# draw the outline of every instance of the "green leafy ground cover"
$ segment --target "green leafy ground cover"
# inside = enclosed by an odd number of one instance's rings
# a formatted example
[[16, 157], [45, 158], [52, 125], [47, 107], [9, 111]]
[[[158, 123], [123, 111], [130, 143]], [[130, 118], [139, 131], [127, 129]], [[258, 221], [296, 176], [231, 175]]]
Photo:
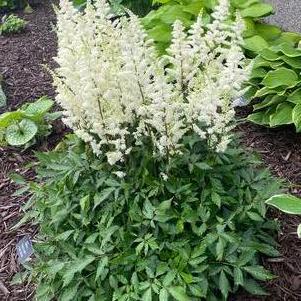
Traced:
[[[265, 218], [266, 211], [264, 200], [278, 191], [279, 186], [265, 170], [258, 169], [258, 160], [246, 155], [234, 145], [223, 155], [212, 154], [195, 136], [187, 139], [187, 150], [184, 156], [173, 158], [169, 163], [153, 156], [147, 145], [137, 147], [124, 165], [126, 176], [120, 179], [105, 158], [96, 158], [85, 144], [72, 136], [55, 151], [37, 155], [40, 162], [38, 170], [38, 182], [29, 184], [34, 195], [30, 202], [31, 208], [24, 220], [31, 219], [40, 226], [40, 232], [35, 247], [37, 251], [35, 264], [29, 275], [38, 283], [37, 300], [50, 300], [55, 296], [61, 300], [201, 300], [223, 300], [242, 287], [252, 294], [262, 295], [267, 294], [256, 281], [273, 279], [272, 275], [261, 266], [259, 255], [278, 256], [272, 235], [276, 225]], [[167, 179], [161, 176], [162, 170], [168, 170]]]

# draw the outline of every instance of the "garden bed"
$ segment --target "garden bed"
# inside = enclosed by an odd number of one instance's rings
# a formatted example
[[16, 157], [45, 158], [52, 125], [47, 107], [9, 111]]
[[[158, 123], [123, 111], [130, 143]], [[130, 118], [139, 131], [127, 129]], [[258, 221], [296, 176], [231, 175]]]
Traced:
[[[55, 93], [51, 84], [51, 79], [43, 65], [54, 66], [52, 59], [56, 53], [56, 38], [53, 29], [55, 18], [51, 5], [51, 1], [46, 1], [41, 5], [37, 6], [31, 15], [21, 15], [28, 21], [27, 32], [11, 37], [0, 37], [0, 73], [4, 74], [5, 86], [5, 91], [8, 98], [8, 109], [13, 109], [18, 107], [23, 103], [45, 95], [53, 97]], [[17, 262], [15, 251], [15, 245], [25, 234], [34, 237], [36, 228], [27, 225], [17, 230], [10, 229], [22, 216], [21, 208], [27, 200], [27, 197], [13, 196], [16, 188], [9, 179], [9, 173], [18, 172], [31, 179], [35, 176], [27, 165], [35, 159], [32, 151], [23, 152], [8, 148], [0, 148], [0, 300], [31, 300], [33, 295], [33, 288], [29, 286], [14, 286], [10, 285], [11, 278], [20, 268]], [[271, 169], [275, 175], [290, 182], [290, 192], [301, 196], [301, 136], [295, 133], [293, 129], [288, 128], [270, 129], [248, 124], [241, 124], [238, 129], [242, 132], [242, 141], [245, 146], [258, 152], [263, 159], [265, 165]], [[263, 259], [265, 267], [270, 270], [278, 277], [267, 284], [267, 289], [271, 295], [265, 298], [258, 298], [245, 296], [233, 297], [234, 300], [301, 300], [301, 267], [300, 262], [301, 252], [301, 241], [297, 239], [295, 231], [301, 219], [277, 213], [271, 212], [271, 216], [280, 220], [281, 224], [281, 230], [278, 235], [279, 249], [282, 257], [273, 260], [269, 259]], [[46, 141], [34, 149], [36, 150], [48, 150], [62, 136], [65, 130], [59, 123], [55, 128], [55, 133]]]

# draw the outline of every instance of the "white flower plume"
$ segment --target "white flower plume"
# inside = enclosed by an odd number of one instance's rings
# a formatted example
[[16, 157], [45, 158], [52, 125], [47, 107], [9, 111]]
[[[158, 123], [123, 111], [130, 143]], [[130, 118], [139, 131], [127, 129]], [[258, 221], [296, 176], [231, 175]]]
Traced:
[[58, 54], [56, 58], [59, 66], [53, 73], [54, 81], [57, 91], [57, 100], [65, 111], [65, 121], [81, 139], [89, 143], [96, 154], [105, 153], [111, 165], [123, 160], [135, 145], [139, 145], [146, 136], [151, 140], [157, 153], [168, 156], [181, 152], [183, 136], [194, 131], [206, 143], [217, 151], [224, 151], [231, 138], [230, 131], [233, 118], [232, 100], [238, 97], [243, 83], [248, 77], [248, 67], [240, 45], [242, 41], [241, 33], [243, 29], [241, 19], [238, 15], [235, 22], [229, 23], [229, 0], [221, 0], [212, 15], [212, 23], [204, 27], [201, 14], [187, 33], [180, 21], [176, 21], [173, 27], [172, 42], [165, 57], [158, 57], [153, 42], [149, 39], [138, 18], [134, 14], [116, 21], [110, 17], [110, 8], [106, 0], [98, 0], [93, 6], [90, 2], [83, 12], [76, 11], [68, 0], [61, 0], [57, 26], [58, 44]]

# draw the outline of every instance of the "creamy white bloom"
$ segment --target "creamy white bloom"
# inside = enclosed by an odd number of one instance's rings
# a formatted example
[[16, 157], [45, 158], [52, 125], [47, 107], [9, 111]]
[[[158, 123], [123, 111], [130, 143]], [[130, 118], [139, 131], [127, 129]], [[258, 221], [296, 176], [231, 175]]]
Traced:
[[61, 0], [57, 26], [58, 44], [58, 53], [56, 60], [59, 66], [53, 73], [54, 81], [57, 91], [57, 101], [65, 110], [64, 122], [73, 129], [78, 136], [90, 145], [96, 154], [105, 154], [111, 165], [122, 162], [133, 146], [141, 144], [143, 139], [151, 139], [155, 152], [165, 156], [170, 156], [181, 152], [183, 136], [189, 133], [194, 132], [211, 147], [219, 152], [224, 151], [231, 139], [230, 131], [234, 113], [231, 102], [241, 95], [241, 86], [248, 76], [249, 71], [240, 45], [242, 41], [241, 35], [243, 28], [241, 19], [238, 15], [235, 22], [229, 23], [229, 0], [221, 0], [212, 15], [212, 23], [204, 26], [201, 14], [187, 33], [180, 21], [176, 21], [173, 27], [172, 41], [165, 57], [158, 57], [153, 41], [149, 39], [138, 18], [134, 14], [114, 21], [110, 15], [110, 8], [106, 0], [98, 0], [93, 6], [89, 1], [86, 9], [82, 12], [76, 11], [68, 0]]

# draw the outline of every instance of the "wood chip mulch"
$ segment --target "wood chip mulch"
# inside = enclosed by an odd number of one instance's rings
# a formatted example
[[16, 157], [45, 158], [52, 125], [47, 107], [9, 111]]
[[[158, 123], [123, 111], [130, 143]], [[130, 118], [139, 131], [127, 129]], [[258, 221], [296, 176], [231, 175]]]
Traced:
[[[55, 1], [44, 0], [41, 5], [34, 7], [33, 13], [27, 14], [16, 12], [16, 14], [24, 18], [28, 23], [24, 33], [7, 37], [0, 36], [0, 73], [4, 78], [5, 84], [4, 89], [8, 99], [8, 106], [0, 111], [15, 109], [25, 102], [34, 100], [44, 95], [51, 97], [55, 95], [50, 76], [45, 69], [45, 64], [51, 68], [55, 65], [52, 59], [56, 54], [57, 45], [55, 33], [53, 29], [55, 22], [55, 16], [52, 7]], [[28, 199], [24, 196], [13, 196], [17, 188], [10, 179], [10, 173], [19, 173], [31, 180], [34, 176], [32, 170], [26, 166], [35, 159], [32, 151], [23, 152], [18, 149], [0, 147], [0, 301], [27, 301], [33, 299], [34, 289], [31, 285], [11, 285], [12, 278], [21, 268], [17, 260], [16, 251], [16, 243], [27, 234], [33, 239], [37, 229], [27, 224], [16, 230], [11, 229], [23, 217], [22, 207]], [[55, 129], [55, 134], [50, 137], [48, 143], [45, 142], [38, 146], [38, 150], [47, 150], [48, 144], [58, 140], [58, 136], [62, 136], [62, 127], [59, 123]]]

